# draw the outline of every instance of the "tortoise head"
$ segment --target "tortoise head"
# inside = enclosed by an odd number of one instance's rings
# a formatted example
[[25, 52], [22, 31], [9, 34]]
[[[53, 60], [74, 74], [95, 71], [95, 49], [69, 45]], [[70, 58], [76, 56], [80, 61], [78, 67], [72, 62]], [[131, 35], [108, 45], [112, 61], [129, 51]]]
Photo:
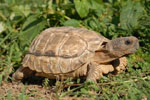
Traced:
[[123, 37], [108, 41], [108, 42], [103, 43], [103, 45], [101, 49], [96, 51], [95, 54], [95, 61], [99, 62], [100, 63], [107, 63], [119, 58], [123, 56], [135, 53], [139, 47], [139, 43], [137, 38], [133, 36], [129, 36], [131, 37]]
[[130, 54], [135, 53], [139, 47], [139, 43], [137, 38], [132, 36], [128, 37], [123, 37], [112, 40], [106, 44], [106, 48], [104, 48], [114, 55], [118, 57], [119, 57]]

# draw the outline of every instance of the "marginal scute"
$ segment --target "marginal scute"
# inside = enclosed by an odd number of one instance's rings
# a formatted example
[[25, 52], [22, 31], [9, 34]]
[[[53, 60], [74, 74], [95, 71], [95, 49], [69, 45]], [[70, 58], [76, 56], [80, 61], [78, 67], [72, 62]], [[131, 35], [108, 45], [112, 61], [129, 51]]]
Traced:
[[30, 56], [28, 62], [27, 66], [30, 66], [31, 70], [35, 70], [36, 69], [35, 64], [34, 65], [35, 59], [34, 60], [35, 56]]
[[[60, 68], [61, 73], [64, 73], [70, 70], [71, 65], [72, 61], [72, 59], [69, 59], [59, 58], [59, 62]], [[68, 67], [69, 65], [70, 67]]]
[[42, 72], [41, 64], [41, 60], [39, 59], [37, 58], [39, 57], [35, 57], [34, 66], [35, 64], [36, 69], [34, 69], [38, 72]]

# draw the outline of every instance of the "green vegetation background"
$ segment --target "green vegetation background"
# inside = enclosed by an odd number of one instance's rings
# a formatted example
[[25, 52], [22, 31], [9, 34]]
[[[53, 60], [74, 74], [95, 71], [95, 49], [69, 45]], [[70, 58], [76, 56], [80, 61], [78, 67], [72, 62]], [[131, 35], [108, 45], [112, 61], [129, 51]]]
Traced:
[[[0, 0], [0, 84], [2, 81], [2, 77], [14, 72], [14, 69], [20, 66], [23, 58], [32, 40], [41, 32], [45, 29], [51, 27], [65, 26], [84, 27], [95, 31], [101, 34], [110, 39], [113, 39], [117, 37], [128, 36], [135, 35], [139, 40], [141, 47], [136, 54], [134, 54], [128, 57], [129, 62], [128, 65], [128, 69], [120, 75], [112, 77], [113, 76], [107, 75], [100, 79], [100, 88], [96, 90], [99, 95], [90, 95], [87, 91], [91, 88], [88, 85], [81, 87], [79, 91], [67, 92], [72, 90], [64, 90], [61, 96], [71, 96], [69, 95], [84, 96], [89, 98], [102, 99], [111, 99], [115, 100], [120, 99], [128, 100], [126, 99], [137, 100], [148, 100], [150, 97], [150, 0]], [[3, 79], [6, 81], [11, 78], [10, 76]]]

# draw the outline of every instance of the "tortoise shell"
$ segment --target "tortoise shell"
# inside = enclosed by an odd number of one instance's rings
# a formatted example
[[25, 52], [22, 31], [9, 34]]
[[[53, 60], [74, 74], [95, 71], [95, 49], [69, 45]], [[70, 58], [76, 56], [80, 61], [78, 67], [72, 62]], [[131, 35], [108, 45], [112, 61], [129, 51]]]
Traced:
[[64, 27], [55, 27], [44, 30], [39, 36], [37, 36], [32, 42], [28, 52], [25, 57], [22, 63], [23, 67], [27, 67], [32, 70], [38, 72], [46, 73], [47, 74], [51, 73], [52, 74], [68, 73], [78, 69], [79, 68], [85, 64], [91, 61], [91, 59], [94, 55], [94, 52], [99, 49], [104, 41], [108, 41], [108, 39], [104, 37], [93, 31], [82, 28]]

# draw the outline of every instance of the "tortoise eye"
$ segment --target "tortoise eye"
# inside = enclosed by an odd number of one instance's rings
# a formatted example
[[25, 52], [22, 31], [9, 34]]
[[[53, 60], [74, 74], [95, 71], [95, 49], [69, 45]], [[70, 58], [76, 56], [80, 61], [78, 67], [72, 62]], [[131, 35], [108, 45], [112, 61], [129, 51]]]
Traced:
[[125, 42], [126, 46], [127, 45], [131, 44], [131, 41], [127, 40]]

